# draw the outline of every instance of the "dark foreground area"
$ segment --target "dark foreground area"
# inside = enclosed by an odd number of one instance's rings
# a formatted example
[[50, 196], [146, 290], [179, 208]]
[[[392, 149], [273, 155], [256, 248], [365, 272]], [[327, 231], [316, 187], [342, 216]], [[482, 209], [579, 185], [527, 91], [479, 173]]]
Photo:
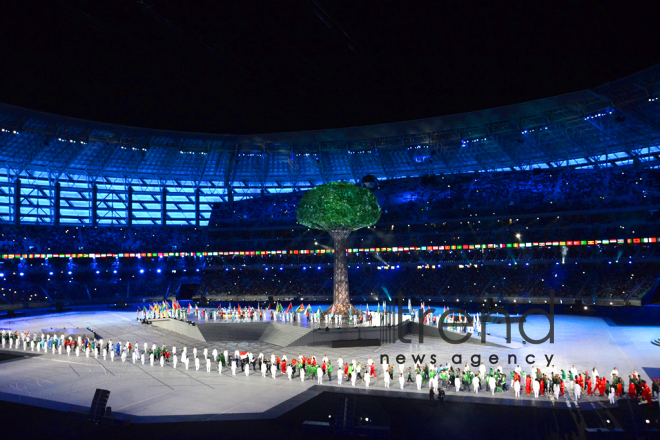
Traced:
[[[505, 436], [509, 438], [542, 439], [603, 438], [660, 438], [658, 431], [660, 414], [657, 405], [634, 407], [632, 412], [625, 408], [615, 408], [585, 411], [562, 409], [549, 409], [461, 403], [437, 402], [433, 405], [427, 401], [407, 399], [349, 395], [325, 392], [275, 420], [222, 421], [143, 424], [132, 424], [126, 427], [106, 426], [71, 419], [66, 413], [0, 401], [0, 413], [5, 424], [3, 437], [9, 439], [19, 438], [60, 439], [128, 439], [137, 438], [180, 439], [190, 435], [200, 438], [214, 437], [244, 439], [326, 439], [355, 436], [303, 432], [302, 426], [305, 421], [330, 422], [336, 417], [338, 405], [346, 399], [354, 399], [355, 423], [389, 427], [391, 439], [424, 438], [477, 438], [485, 436]], [[586, 432], [586, 428], [624, 428], [628, 433], [634, 418], [638, 436], [611, 433], [602, 438]]]

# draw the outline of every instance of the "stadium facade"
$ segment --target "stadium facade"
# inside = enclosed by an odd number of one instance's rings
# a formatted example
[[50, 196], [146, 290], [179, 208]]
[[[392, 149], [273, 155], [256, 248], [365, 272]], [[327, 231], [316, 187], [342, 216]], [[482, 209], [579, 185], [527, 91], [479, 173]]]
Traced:
[[302, 191], [324, 182], [340, 180], [359, 182], [367, 175], [388, 180], [415, 176], [543, 169], [562, 167], [587, 168], [613, 167], [637, 163], [654, 168], [660, 159], [660, 64], [633, 75], [597, 88], [526, 103], [456, 115], [380, 125], [287, 133], [248, 135], [197, 134], [127, 127], [69, 118], [0, 104], [0, 222], [13, 224], [96, 225], [207, 225], [215, 203], [246, 199], [260, 194]]

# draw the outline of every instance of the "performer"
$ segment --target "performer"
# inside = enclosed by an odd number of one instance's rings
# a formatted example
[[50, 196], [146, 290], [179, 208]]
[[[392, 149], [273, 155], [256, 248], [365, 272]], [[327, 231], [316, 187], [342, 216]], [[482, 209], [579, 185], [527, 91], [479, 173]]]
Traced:
[[532, 382], [531, 376], [527, 376], [526, 379], [526, 391], [527, 395], [529, 395], [531, 390]]
[[475, 375], [472, 380], [472, 383], [475, 394], [476, 392], [477, 394], [480, 387], [480, 380], [478, 375]]
[[534, 380], [533, 383], [533, 389], [534, 397], [537, 398], [539, 397], [540, 388], [541, 386], [541, 381], [539, 380]]
[[176, 369], [177, 367], [177, 365], [178, 359], [176, 354], [174, 354], [173, 357], [173, 368]]
[[519, 380], [517, 378], [514, 382], [514, 391], [515, 397], [520, 397], [520, 393], [521, 385]]
[[[198, 371], [199, 371], [200, 365], [200, 361], [198, 357], [195, 357], [195, 370]], [[195, 349], [194, 352], [196, 351]]]

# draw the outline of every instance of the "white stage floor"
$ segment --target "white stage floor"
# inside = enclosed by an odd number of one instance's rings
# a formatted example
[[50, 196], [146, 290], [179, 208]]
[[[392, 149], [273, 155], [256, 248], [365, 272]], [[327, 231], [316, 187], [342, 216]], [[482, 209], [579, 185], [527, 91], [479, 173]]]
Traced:
[[[420, 392], [410, 383], [401, 392], [395, 379], [390, 389], [384, 389], [380, 367], [378, 380], [372, 380], [369, 390], [362, 383], [353, 388], [347, 380], [338, 388], [336, 380], [336, 360], [341, 355], [346, 363], [355, 358], [365, 365], [369, 356], [380, 365], [380, 355], [388, 354], [397, 374], [395, 356], [406, 356], [406, 367], [414, 365], [411, 355], [424, 355], [424, 364], [435, 354], [438, 363], [445, 364], [456, 354], [462, 355], [461, 369], [476, 354], [489, 367], [489, 356], [497, 355], [507, 375], [518, 364], [529, 373], [532, 367], [524, 362], [527, 355], [534, 355], [535, 366], [548, 373], [546, 355], [560, 369], [569, 370], [574, 363], [580, 372], [597, 368], [601, 375], [608, 375], [615, 365], [626, 380], [634, 368], [648, 381], [648, 375], [644, 368], [657, 368], [660, 349], [649, 342], [660, 335], [660, 327], [631, 327], [611, 326], [601, 318], [570, 316], [555, 316], [555, 344], [521, 345], [517, 325], [513, 325], [513, 341], [519, 343], [506, 347], [471, 344], [451, 345], [436, 337], [425, 337], [424, 344], [418, 344], [416, 335], [408, 335], [413, 341], [410, 345], [399, 342], [380, 346], [343, 349], [292, 346], [284, 348], [261, 342], [233, 342], [216, 348], [250, 350], [256, 355], [262, 350], [265, 355], [286, 353], [290, 360], [302, 353], [307, 356], [314, 354], [319, 358], [327, 354], [335, 367], [332, 384], [324, 377], [324, 385], [318, 386], [315, 380], [289, 380], [281, 374], [274, 380], [254, 372], [247, 378], [243, 373], [232, 376], [226, 367], [220, 376], [214, 366], [212, 371], [177, 368], [124, 363], [116, 356], [115, 361], [53, 354], [41, 354], [0, 363], [0, 399], [37, 405], [57, 409], [88, 408], [97, 388], [111, 390], [108, 405], [117, 413], [132, 417], [134, 422], [255, 418], [276, 417], [323, 391], [364, 392], [427, 399], [428, 389], [424, 386]], [[127, 341], [171, 346], [176, 344], [178, 353], [185, 344], [190, 352], [195, 345], [201, 353], [204, 344], [179, 334], [158, 328], [137, 323], [133, 311], [85, 311], [2, 320], [0, 328], [41, 333], [43, 328], [92, 328], [107, 341]], [[526, 396], [514, 401], [513, 392], [491, 394], [448, 391], [446, 400], [476, 400], [498, 404], [575, 407], [572, 397], [554, 402], [548, 395], [537, 400]], [[525, 328], [531, 338], [539, 338], [547, 334], [548, 324], [544, 317], [530, 316]], [[580, 409], [609, 405], [606, 398], [583, 396], [579, 403]], [[488, 323], [488, 331], [494, 336], [505, 337], [505, 325]], [[507, 355], [516, 355], [517, 362], [507, 364]], [[23, 352], [5, 347], [5, 352]]]

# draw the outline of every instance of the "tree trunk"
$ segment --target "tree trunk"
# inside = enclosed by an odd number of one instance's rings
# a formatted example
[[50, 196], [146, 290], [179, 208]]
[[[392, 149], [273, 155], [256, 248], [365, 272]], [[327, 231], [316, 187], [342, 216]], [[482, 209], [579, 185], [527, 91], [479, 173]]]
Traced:
[[335, 315], [341, 315], [347, 318], [349, 314], [349, 310], [351, 306], [350, 302], [346, 252], [346, 247], [347, 239], [351, 232], [347, 230], [333, 230], [329, 232], [334, 241], [334, 266], [333, 289], [333, 303], [335, 307]]

